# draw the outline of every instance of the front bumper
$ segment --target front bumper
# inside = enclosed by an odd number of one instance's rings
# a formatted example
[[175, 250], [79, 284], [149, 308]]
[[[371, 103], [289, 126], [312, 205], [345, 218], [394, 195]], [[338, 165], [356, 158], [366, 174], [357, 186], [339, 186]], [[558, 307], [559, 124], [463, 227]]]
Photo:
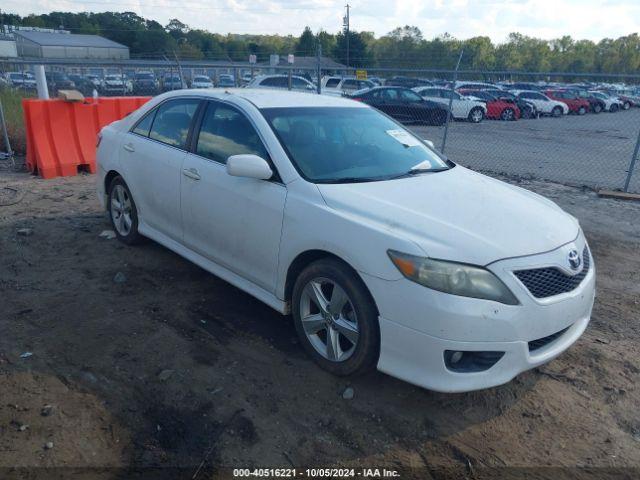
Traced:
[[[585, 330], [589, 322], [595, 295], [595, 266], [592, 259], [590, 270], [580, 285], [573, 291], [545, 299], [535, 299], [511, 272], [525, 267], [555, 265], [559, 258], [566, 259], [565, 253], [568, 248], [584, 248], [585, 242], [581, 236], [574, 242], [548, 253], [497, 262], [488, 267], [501, 278], [518, 298], [521, 305], [511, 306], [491, 301], [456, 296], [432, 290], [405, 279], [389, 281], [365, 274], [361, 274], [376, 301], [380, 316], [381, 345], [378, 370], [427, 389], [445, 392], [461, 392], [491, 387], [506, 383], [520, 373], [552, 360], [575, 342]], [[444, 356], [445, 350], [465, 352], [505, 352], [501, 359], [485, 370], [461, 373], [446, 367]], [[528, 343], [562, 332], [561, 335], [537, 349], [530, 348]]]

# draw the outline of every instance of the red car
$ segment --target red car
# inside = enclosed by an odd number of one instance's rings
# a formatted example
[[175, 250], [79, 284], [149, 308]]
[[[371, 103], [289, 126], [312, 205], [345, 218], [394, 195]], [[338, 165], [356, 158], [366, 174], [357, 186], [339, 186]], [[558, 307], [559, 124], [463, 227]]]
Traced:
[[578, 97], [576, 93], [574, 92], [563, 90], [549, 90], [544, 92], [545, 95], [554, 100], [560, 101], [566, 104], [569, 108], [569, 113], [575, 113], [579, 115], [585, 115], [590, 109], [590, 104], [588, 100]]
[[485, 118], [505, 120], [516, 120], [520, 118], [521, 114], [520, 110], [515, 103], [506, 101], [495, 96], [493, 93], [482, 90], [460, 89], [457, 91], [462, 95], [474, 97], [484, 102], [487, 107]]

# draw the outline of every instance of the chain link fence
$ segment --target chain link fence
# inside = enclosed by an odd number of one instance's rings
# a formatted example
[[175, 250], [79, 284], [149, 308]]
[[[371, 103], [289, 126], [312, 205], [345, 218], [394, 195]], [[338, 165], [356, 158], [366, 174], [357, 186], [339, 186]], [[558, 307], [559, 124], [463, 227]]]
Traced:
[[[166, 91], [185, 88], [225, 88], [251, 86], [262, 88], [280, 88], [326, 95], [346, 95], [367, 103], [398, 119], [421, 137], [430, 140], [452, 160], [467, 167], [488, 173], [532, 178], [599, 189], [618, 190], [640, 193], [640, 169], [636, 160], [640, 143], [640, 75], [609, 75], [574, 73], [460, 71], [437, 69], [401, 69], [379, 68], [346, 69], [324, 68], [321, 59], [301, 65], [279, 65], [200, 61], [179, 62], [166, 60], [132, 60], [117, 62], [37, 61], [45, 66], [47, 84], [52, 97], [58, 90], [75, 88], [86, 96], [156, 95]], [[34, 61], [0, 62], [0, 74], [4, 80], [0, 87], [25, 96], [35, 95]], [[15, 132], [16, 115], [6, 122]], [[367, 92], [361, 90], [372, 86], [385, 87]]]

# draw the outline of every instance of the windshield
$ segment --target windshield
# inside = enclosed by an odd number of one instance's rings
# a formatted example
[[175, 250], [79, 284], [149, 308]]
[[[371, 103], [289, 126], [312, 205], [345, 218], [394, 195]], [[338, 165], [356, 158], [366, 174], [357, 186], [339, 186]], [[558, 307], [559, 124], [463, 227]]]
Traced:
[[415, 173], [431, 172], [449, 168], [447, 161], [425, 145], [422, 141], [397, 123], [373, 109], [357, 107], [303, 107], [297, 108], [278, 108], [262, 109], [263, 114], [289, 155], [291, 160], [303, 177], [314, 183], [345, 183], [384, 180]]
[[153, 80], [153, 74], [149, 73], [136, 73], [135, 78], [141, 80]]

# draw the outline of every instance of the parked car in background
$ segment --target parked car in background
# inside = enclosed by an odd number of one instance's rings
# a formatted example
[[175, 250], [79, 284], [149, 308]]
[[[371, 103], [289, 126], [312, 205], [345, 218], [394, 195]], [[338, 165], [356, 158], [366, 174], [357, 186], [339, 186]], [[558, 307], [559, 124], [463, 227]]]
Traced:
[[384, 80], [382, 78], [375, 76], [371, 76], [373, 77], [368, 77], [367, 80], [371, 81], [376, 86], [381, 86], [384, 84]]
[[133, 92], [133, 83], [120, 74], [110, 74], [105, 76], [101, 83], [100, 92], [105, 95], [126, 95]]
[[402, 122], [409, 123], [420, 123], [430, 125], [442, 125], [446, 123], [451, 116], [448, 107], [439, 103], [424, 99], [418, 94], [411, 89], [400, 87], [375, 87], [354, 92], [349, 98], [366, 103], [374, 107], [388, 115]]
[[413, 88], [423, 86], [434, 86], [433, 82], [425, 79], [412, 77], [400, 76], [394, 76], [386, 81], [384, 85], [387, 86], [398, 86], [408, 88]]
[[244, 73], [246, 74], [242, 75], [241, 80], [242, 85], [244, 85], [248, 84], [252, 80], [254, 76], [249, 72], [250, 73]]
[[159, 82], [156, 78], [154, 73], [150, 71], [139, 71], [134, 74], [133, 79], [133, 92], [137, 95], [154, 95], [158, 93]]
[[534, 119], [539, 117], [538, 111], [535, 104], [519, 97], [508, 91], [496, 89], [487, 89], [486, 91], [492, 94], [500, 100], [515, 104], [520, 111], [520, 118], [525, 119]]
[[69, 77], [75, 84], [75, 89], [79, 91], [83, 96], [88, 97], [93, 96], [93, 92], [98, 90], [92, 81], [86, 77], [79, 74], [70, 74]]
[[[252, 81], [247, 84], [247, 88], [256, 88], [289, 89], [289, 75], [272, 74], [274, 75], [260, 75], [255, 77]], [[317, 89], [315, 85], [303, 77], [295, 75], [291, 75], [291, 89], [299, 91], [315, 92]]]
[[200, 89], [213, 88], [214, 86], [213, 82], [208, 76], [204, 75], [195, 75], [192, 80], [191, 84], [191, 88]]
[[618, 98], [607, 94], [603, 92], [599, 91], [590, 91], [589, 94], [596, 98], [601, 100], [605, 105], [604, 110], [613, 113], [618, 111], [623, 108], [624, 102]]
[[451, 99], [451, 108], [452, 115], [455, 119], [466, 120], [473, 123], [479, 123], [484, 119], [487, 109], [486, 104], [478, 100], [474, 100], [450, 89], [435, 87], [416, 87], [412, 89], [424, 98], [428, 100], [443, 104], [448, 107]]
[[618, 98], [624, 102], [623, 109], [627, 109], [635, 106], [636, 107], [640, 106], [640, 90], [635, 90], [630, 88], [626, 88], [617, 90], [613, 89], [606, 92], [607, 93]]
[[99, 89], [102, 81], [100, 76], [96, 74], [88, 74], [84, 76], [91, 81], [96, 89]]
[[606, 110], [606, 102], [602, 99], [595, 96], [589, 91], [584, 89], [574, 88], [569, 89], [569, 91], [575, 92], [578, 97], [584, 99], [588, 101], [590, 105], [590, 112], [595, 113], [599, 113]]
[[61, 72], [54, 71], [46, 72], [46, 77], [48, 89], [51, 94], [56, 95], [59, 90], [71, 89], [75, 89], [75, 84], [65, 73]]
[[477, 100], [484, 102], [487, 108], [486, 117], [492, 119], [497, 119], [505, 121], [511, 121], [519, 119], [521, 114], [516, 104], [512, 102], [508, 102], [500, 99], [494, 95], [484, 90], [474, 90], [460, 89], [459, 93]]
[[229, 74], [219, 74], [218, 77], [216, 86], [222, 88], [235, 87], [235, 79], [233, 75]]
[[[595, 295], [595, 265], [579, 222], [547, 198], [454, 164], [405, 127], [367, 106], [341, 98], [274, 90], [269, 96], [248, 88], [228, 91], [206, 90], [199, 95], [171, 92], [154, 98], [129, 116], [102, 129], [97, 154], [96, 190], [118, 240], [129, 247], [148, 237], [263, 302], [283, 315], [290, 314], [301, 345], [318, 366], [340, 377], [378, 370], [425, 388], [453, 393], [502, 385], [520, 373], [553, 360], [578, 340], [589, 324]], [[291, 375], [283, 365], [281, 375]]]
[[512, 90], [511, 93], [524, 100], [533, 104], [541, 115], [549, 115], [555, 117], [559, 117], [569, 113], [569, 107], [564, 103], [550, 98], [538, 91], [532, 90]]
[[329, 77], [323, 77], [321, 83], [323, 94], [328, 94], [341, 95], [353, 93], [355, 91], [374, 87], [376, 85], [372, 82], [368, 80], [360, 80], [353, 77], [347, 77], [331, 76]]
[[165, 74], [162, 78], [161, 83], [161, 87], [162, 91], [167, 91], [183, 89], [189, 88], [182, 77], [178, 74], [173, 74]]
[[553, 90], [547, 90], [543, 93], [550, 98], [565, 103], [569, 109], [569, 113], [574, 113], [580, 115], [584, 115], [590, 110], [591, 106], [589, 102], [585, 99], [579, 98], [575, 92], [564, 90], [555, 89]]
[[36, 90], [36, 84], [35, 77], [31, 73], [27, 72], [9, 72], [4, 75], [8, 85], [15, 88], [21, 88], [27, 90]]

